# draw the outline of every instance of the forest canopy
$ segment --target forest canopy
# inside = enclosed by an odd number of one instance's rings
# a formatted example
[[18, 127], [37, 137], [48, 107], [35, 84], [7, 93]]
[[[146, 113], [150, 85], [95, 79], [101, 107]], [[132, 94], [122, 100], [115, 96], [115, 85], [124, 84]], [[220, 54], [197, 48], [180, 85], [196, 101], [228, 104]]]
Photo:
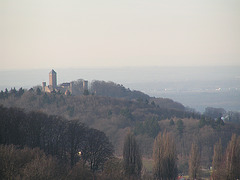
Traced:
[[78, 120], [72, 120], [70, 121], [59, 116], [53, 115], [48, 115], [41, 112], [34, 112], [26, 113], [22, 110], [18, 108], [6, 108], [0, 105], [0, 144], [7, 145], [13, 144], [21, 148], [26, 146], [32, 148], [39, 148], [44, 151], [47, 155], [51, 155], [68, 164], [69, 163], [72, 167], [81, 159], [89, 163], [92, 171], [95, 171], [102, 168], [104, 162], [113, 156], [113, 147], [109, 140], [103, 132], [95, 129], [89, 128]]

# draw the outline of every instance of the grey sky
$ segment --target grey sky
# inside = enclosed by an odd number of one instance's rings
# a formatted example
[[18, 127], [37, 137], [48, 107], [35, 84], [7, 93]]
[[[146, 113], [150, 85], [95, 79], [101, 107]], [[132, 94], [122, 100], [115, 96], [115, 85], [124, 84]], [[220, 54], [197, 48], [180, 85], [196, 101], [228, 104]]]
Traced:
[[240, 65], [240, 0], [119, 0], [84, 0], [0, 0], [0, 69], [58, 68], [79, 67], [111, 67], [134, 66], [175, 66], [236, 65]]

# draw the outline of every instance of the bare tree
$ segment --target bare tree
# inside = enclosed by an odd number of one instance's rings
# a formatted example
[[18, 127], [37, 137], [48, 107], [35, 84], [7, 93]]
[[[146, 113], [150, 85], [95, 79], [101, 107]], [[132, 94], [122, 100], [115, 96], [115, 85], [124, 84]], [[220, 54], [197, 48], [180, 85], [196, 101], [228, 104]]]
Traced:
[[78, 159], [79, 153], [83, 147], [84, 141], [85, 141], [85, 137], [87, 129], [80, 121], [76, 120], [71, 120], [73, 121], [69, 121], [68, 126], [68, 140], [70, 156], [71, 166], [73, 167], [77, 161]]
[[123, 160], [125, 176], [126, 175], [130, 177], [140, 177], [141, 173], [142, 165], [141, 155], [139, 149], [139, 147], [134, 136], [130, 131], [125, 138], [123, 150]]
[[163, 134], [159, 133], [154, 142], [153, 156], [154, 164], [154, 177], [159, 180], [162, 179], [166, 179], [170, 180], [175, 179], [175, 178], [177, 175], [177, 163], [176, 165], [177, 160], [177, 156], [175, 143], [173, 137], [169, 134], [171, 133], [164, 132]]
[[214, 146], [214, 152], [212, 164], [213, 171], [212, 176], [212, 178], [217, 180], [218, 178], [219, 180], [218, 174], [222, 174], [219, 172], [221, 171], [220, 167], [221, 169], [221, 165], [223, 158], [222, 149], [222, 145], [221, 140], [220, 138], [219, 140]]
[[102, 132], [98, 130], [94, 129], [89, 129], [89, 130], [86, 135], [86, 140], [82, 153], [83, 159], [88, 162], [89, 162], [91, 170], [94, 172], [102, 167], [103, 167], [103, 165], [108, 159], [112, 157], [113, 153], [113, 147], [106, 135]]
[[239, 179], [240, 177], [240, 137], [237, 137], [236, 134], [233, 134], [231, 140], [228, 144], [226, 152], [226, 157], [225, 162], [226, 168], [226, 179], [228, 180], [235, 179]]
[[193, 143], [192, 145], [190, 154], [189, 159], [189, 175], [191, 179], [196, 179], [198, 177], [200, 164], [200, 154], [199, 149], [197, 144]]

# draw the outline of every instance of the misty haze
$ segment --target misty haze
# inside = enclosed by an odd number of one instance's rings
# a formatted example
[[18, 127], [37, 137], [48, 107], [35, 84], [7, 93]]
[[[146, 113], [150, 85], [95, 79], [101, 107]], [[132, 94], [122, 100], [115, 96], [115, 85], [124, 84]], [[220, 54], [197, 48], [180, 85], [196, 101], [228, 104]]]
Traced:
[[71, 180], [191, 180], [197, 179], [212, 180], [231, 180], [240, 179], [240, 10], [240, 0], [122, 0], [118, 1], [104, 0], [79, 1], [78, 0], [0, 0], [0, 179]]

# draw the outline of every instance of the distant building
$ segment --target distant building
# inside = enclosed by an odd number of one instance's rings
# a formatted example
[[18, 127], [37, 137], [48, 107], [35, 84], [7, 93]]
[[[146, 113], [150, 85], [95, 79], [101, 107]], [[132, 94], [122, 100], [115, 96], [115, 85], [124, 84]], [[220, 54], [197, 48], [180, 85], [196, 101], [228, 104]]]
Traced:
[[46, 82], [42, 82], [42, 90], [45, 92], [51, 92], [50, 88], [48, 87], [50, 86], [46, 86]]
[[[65, 95], [69, 94], [72, 94], [73, 91], [72, 88], [73, 87], [72, 82], [70, 83], [62, 83], [58, 88], [60, 91], [61, 92], [65, 94]], [[67, 91], [67, 94], [66, 93]]]
[[57, 87], [57, 73], [52, 69], [49, 73], [49, 86], [46, 86], [46, 82], [42, 82], [42, 90], [45, 92], [49, 92], [49, 93], [53, 91], [54, 90], [58, 90], [56, 89]]
[[62, 83], [60, 86], [63, 88], [67, 88], [70, 87], [70, 83]]
[[74, 82], [72, 82], [68, 83], [68, 82], [60, 84], [61, 85], [57, 86], [57, 73], [52, 69], [49, 73], [49, 84], [47, 87], [46, 82], [42, 82], [42, 91], [51, 93], [52, 92], [54, 91], [63, 93], [67, 95], [72, 94], [79, 94], [81, 91], [82, 93], [86, 90], [88, 90], [88, 81], [84, 80], [82, 83], [82, 86], [76, 88], [75, 86], [74, 88]]
[[43, 90], [45, 90], [46, 84], [46, 82], [42, 82], [42, 86]]
[[57, 73], [52, 69], [49, 73], [49, 85], [50, 87], [51, 85], [54, 90], [57, 86]]

